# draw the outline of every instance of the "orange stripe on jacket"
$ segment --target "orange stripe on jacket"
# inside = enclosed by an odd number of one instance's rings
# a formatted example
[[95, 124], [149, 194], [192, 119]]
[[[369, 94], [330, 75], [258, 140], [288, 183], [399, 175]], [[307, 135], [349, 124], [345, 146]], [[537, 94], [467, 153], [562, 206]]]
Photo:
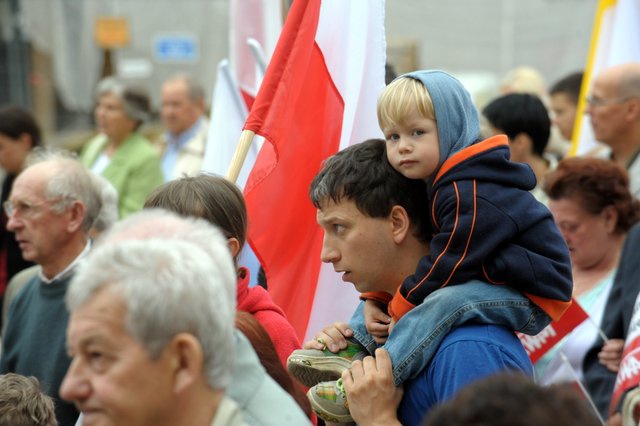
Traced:
[[[476, 196], [477, 198], [476, 185], [476, 180], [473, 180], [473, 214], [472, 219], [471, 228], [469, 232], [466, 244], [465, 249], [461, 257], [452, 270], [449, 276], [445, 282], [439, 287], [442, 288], [449, 284], [454, 275], [456, 270], [465, 258], [468, 251], [475, 226], [476, 220], [477, 207], [477, 203]], [[456, 188], [456, 194], [457, 192], [457, 186]]]
[[433, 183], [434, 184], [445, 174], [450, 170], [457, 165], [478, 154], [500, 146], [508, 146], [508, 138], [504, 135], [496, 135], [480, 142], [479, 142], [457, 152], [445, 161], [440, 168]]
[[456, 182], [453, 183], [456, 195], [456, 217], [453, 230], [452, 231], [449, 239], [445, 248], [436, 259], [433, 264], [429, 271], [422, 280], [413, 287], [407, 294], [407, 300], [411, 294], [425, 282], [429, 277], [438, 263], [440, 259], [444, 256], [448, 249], [454, 236], [457, 229], [459, 214], [460, 203], [459, 194]]
[[382, 291], [377, 291], [379, 292], [367, 292], [361, 293], [360, 298], [360, 300], [374, 300], [382, 303], [387, 304], [392, 300], [393, 296], [390, 294], [386, 292]]
[[436, 201], [439, 191], [438, 191], [434, 194], [432, 202], [432, 208], [431, 215], [432, 213], [432, 218], [434, 225], [435, 229], [439, 231], [440, 227], [435, 214], [435, 209]]

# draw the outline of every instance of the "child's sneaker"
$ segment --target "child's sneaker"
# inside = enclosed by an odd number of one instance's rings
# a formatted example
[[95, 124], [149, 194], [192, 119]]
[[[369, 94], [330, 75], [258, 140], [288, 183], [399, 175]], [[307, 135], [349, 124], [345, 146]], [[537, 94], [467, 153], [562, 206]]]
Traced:
[[322, 350], [308, 349], [294, 350], [287, 360], [287, 368], [291, 375], [307, 387], [313, 386], [321, 382], [334, 381], [340, 378], [343, 371], [351, 367], [353, 361], [362, 359], [369, 354], [363, 346], [354, 341], [348, 340], [348, 346], [335, 354], [327, 349]]
[[349, 409], [345, 391], [343, 386], [342, 379], [338, 379], [337, 381], [323, 382], [316, 385], [309, 389], [307, 396], [310, 402], [311, 407], [318, 417], [328, 422], [341, 423], [346, 423], [353, 422]]

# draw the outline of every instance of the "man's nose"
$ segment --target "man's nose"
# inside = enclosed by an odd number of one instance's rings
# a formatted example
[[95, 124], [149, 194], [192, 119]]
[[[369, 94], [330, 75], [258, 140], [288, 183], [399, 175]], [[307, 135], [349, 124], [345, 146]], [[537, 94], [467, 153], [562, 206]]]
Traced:
[[90, 393], [90, 385], [83, 377], [81, 370], [73, 360], [64, 378], [59, 391], [61, 398], [67, 401], [72, 402], [82, 400], [88, 397]]
[[8, 217], [8, 221], [6, 225], [6, 229], [11, 232], [13, 232], [19, 228], [21, 224], [20, 220], [16, 219], [15, 215], [15, 211], [13, 214]]
[[333, 247], [328, 243], [326, 237], [324, 238], [321, 253], [321, 258], [322, 262], [328, 263], [332, 263], [336, 262], [339, 258], [339, 252]]

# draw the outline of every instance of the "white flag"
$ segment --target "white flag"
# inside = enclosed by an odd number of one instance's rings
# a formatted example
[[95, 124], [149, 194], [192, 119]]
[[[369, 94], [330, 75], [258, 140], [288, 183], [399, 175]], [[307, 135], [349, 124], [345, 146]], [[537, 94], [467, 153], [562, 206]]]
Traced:
[[591, 85], [592, 79], [603, 70], [612, 66], [632, 62], [640, 62], [640, 0], [599, 0], [598, 8], [594, 23], [588, 60], [584, 75], [576, 119], [576, 123], [570, 155], [595, 154], [600, 150], [605, 149], [603, 145], [595, 141], [592, 130], [589, 116], [584, 115], [586, 104], [585, 100]]

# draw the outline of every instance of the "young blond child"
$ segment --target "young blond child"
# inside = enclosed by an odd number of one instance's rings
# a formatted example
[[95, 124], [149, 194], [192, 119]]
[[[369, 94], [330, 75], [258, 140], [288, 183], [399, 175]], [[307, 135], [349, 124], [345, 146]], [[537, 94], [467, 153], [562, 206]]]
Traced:
[[432, 254], [421, 261], [414, 276], [406, 278], [389, 304], [389, 312], [396, 321], [438, 288], [478, 279], [500, 285], [507, 284], [521, 291], [553, 319], [558, 319], [570, 304], [572, 281], [568, 250], [549, 212], [530, 192], [537, 183], [530, 166], [510, 161], [507, 136], [500, 135], [481, 141], [479, 137], [477, 112], [466, 90], [455, 78], [441, 71], [420, 71], [400, 77], [382, 93], [378, 106], [379, 122], [386, 139], [387, 156], [392, 167], [408, 178], [426, 180], [432, 211], [432, 219], [436, 232], [431, 244]]

